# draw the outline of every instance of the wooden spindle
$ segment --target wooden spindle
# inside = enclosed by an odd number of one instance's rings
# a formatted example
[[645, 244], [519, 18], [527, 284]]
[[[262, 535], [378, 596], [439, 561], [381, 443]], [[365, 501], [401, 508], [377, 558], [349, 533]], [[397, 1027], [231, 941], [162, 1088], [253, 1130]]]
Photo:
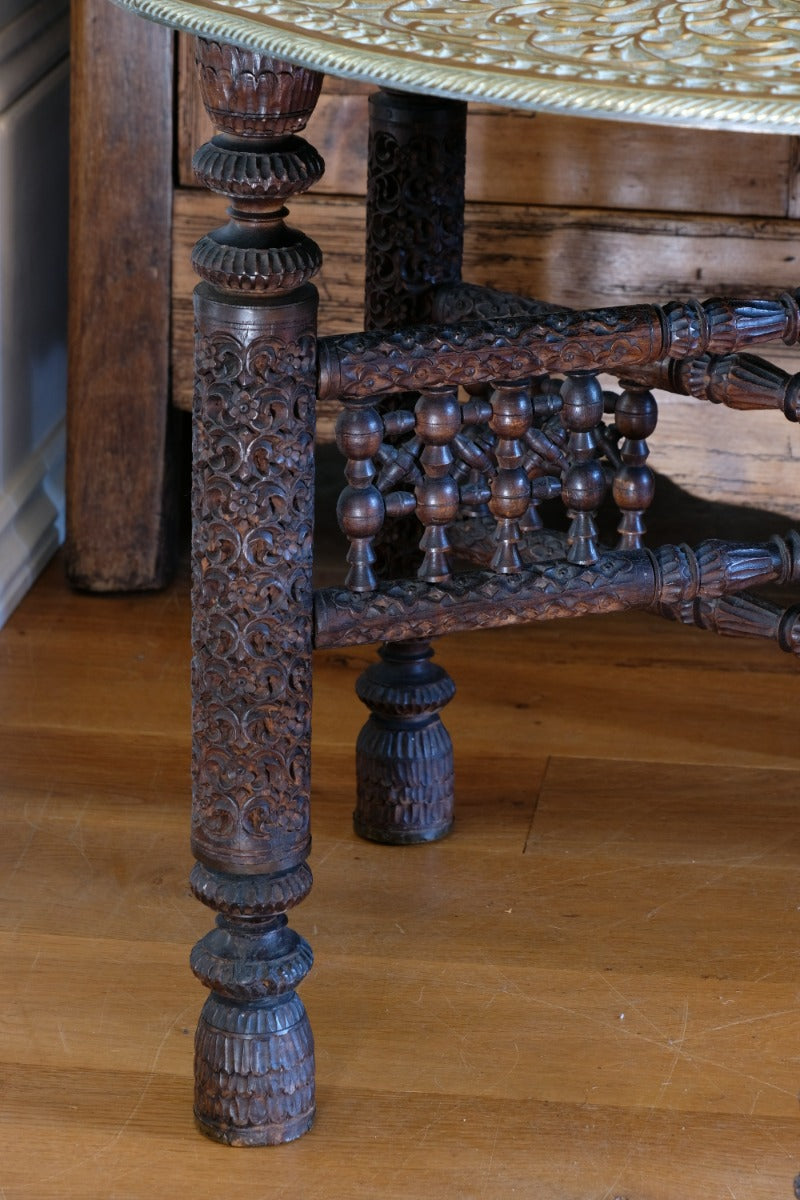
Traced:
[[562, 481], [563, 500], [571, 520], [568, 536], [568, 562], [589, 565], [597, 561], [599, 556], [595, 515], [606, 490], [605, 474], [597, 459], [597, 441], [594, 431], [602, 418], [604, 407], [604, 396], [596, 376], [589, 374], [576, 374], [567, 378], [562, 386], [562, 419], [565, 429], [569, 431], [567, 454], [570, 465], [564, 473]]
[[657, 402], [650, 391], [629, 384], [617, 399], [614, 412], [617, 431], [624, 440], [620, 448], [621, 466], [615, 471], [612, 488], [613, 496], [620, 512], [618, 549], [641, 549], [645, 531], [644, 514], [651, 504], [654, 496], [655, 482], [653, 473], [647, 464], [649, 449], [646, 439], [655, 431], [657, 419]]

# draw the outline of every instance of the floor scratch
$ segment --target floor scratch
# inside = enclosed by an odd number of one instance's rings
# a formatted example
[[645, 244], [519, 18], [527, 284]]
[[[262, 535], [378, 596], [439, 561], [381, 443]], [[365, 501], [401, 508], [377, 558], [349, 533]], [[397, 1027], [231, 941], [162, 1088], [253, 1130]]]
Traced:
[[533, 827], [542, 793], [545, 787], [552, 760], [549, 756], [546, 760], [539, 784], [539, 786], [534, 795], [533, 802], [533, 806], [523, 845], [522, 854], [526, 855], [533, 831]]

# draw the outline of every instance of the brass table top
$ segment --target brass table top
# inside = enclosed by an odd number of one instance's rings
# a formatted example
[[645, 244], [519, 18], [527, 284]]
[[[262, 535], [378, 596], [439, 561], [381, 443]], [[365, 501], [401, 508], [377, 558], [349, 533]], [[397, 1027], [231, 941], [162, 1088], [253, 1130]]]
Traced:
[[601, 0], [591, 3], [580, 0], [116, 0], [124, 7], [181, 30], [258, 49], [327, 73], [417, 92], [492, 103], [516, 108], [701, 127], [787, 133], [800, 129], [800, 2], [787, 0]]

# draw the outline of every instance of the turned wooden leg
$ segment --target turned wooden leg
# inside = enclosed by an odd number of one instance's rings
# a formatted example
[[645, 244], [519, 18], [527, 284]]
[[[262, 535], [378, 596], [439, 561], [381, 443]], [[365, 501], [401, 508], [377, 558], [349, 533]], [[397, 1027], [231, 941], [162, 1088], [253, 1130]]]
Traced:
[[322, 77], [261, 55], [207, 42], [198, 42], [198, 61], [206, 106], [220, 134], [198, 152], [194, 163], [201, 181], [232, 199], [229, 224], [198, 242], [192, 261], [203, 280], [195, 292], [197, 335], [193, 494], [193, 851], [198, 861], [191, 878], [196, 897], [218, 912], [216, 927], [193, 950], [192, 969], [211, 992], [201, 1015], [196, 1041], [196, 1117], [202, 1130], [220, 1141], [240, 1145], [274, 1144], [297, 1138], [314, 1119], [314, 1046], [305, 1010], [294, 989], [311, 967], [310, 946], [287, 926], [286, 911], [308, 894], [311, 665], [313, 466], [317, 294], [308, 280], [320, 266], [318, 247], [283, 224], [282, 201], [320, 178], [323, 164], [312, 147], [293, 134], [312, 111]]
[[[431, 286], [460, 281], [463, 235], [466, 104], [381, 90], [370, 98], [369, 169], [368, 177], [365, 324], [368, 329], [397, 327], [425, 318]], [[381, 662], [368, 669], [358, 682], [357, 693], [373, 712], [357, 744], [357, 805], [353, 822], [360, 835], [389, 844], [428, 841], [445, 835], [452, 825], [454, 796], [452, 743], [437, 713], [452, 697], [455, 687], [444, 669], [430, 663], [432, 652], [428, 642], [388, 643], [381, 651]], [[415, 575], [419, 558], [420, 524], [415, 518], [398, 520], [383, 530], [378, 548], [382, 574]]]
[[355, 832], [371, 840], [401, 845], [435, 840], [448, 833], [453, 823], [453, 751], [451, 739], [438, 714], [454, 695], [454, 682], [443, 668], [430, 662], [433, 652], [427, 640], [385, 644], [380, 651], [381, 661], [369, 667], [357, 681], [356, 692], [372, 713], [357, 740], [357, 806], [354, 815]]

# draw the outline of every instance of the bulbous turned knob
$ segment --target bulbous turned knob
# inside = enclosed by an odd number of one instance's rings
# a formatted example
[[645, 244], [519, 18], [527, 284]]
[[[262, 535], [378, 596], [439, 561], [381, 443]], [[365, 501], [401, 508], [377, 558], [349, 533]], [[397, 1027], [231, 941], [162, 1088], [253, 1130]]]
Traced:
[[649, 508], [654, 498], [655, 486], [655, 479], [652, 471], [646, 466], [631, 466], [625, 465], [616, 472], [613, 482], [612, 492], [615, 503], [622, 511], [635, 510], [643, 510]]
[[604, 411], [604, 396], [602, 388], [596, 377], [592, 375], [575, 375], [567, 377], [561, 389], [562, 408], [561, 412], [562, 420], [566, 428], [575, 432], [586, 432], [595, 428], [601, 421]]
[[425, 525], [446, 525], [453, 521], [458, 513], [460, 497], [458, 485], [450, 475], [438, 479], [426, 478], [415, 489], [417, 517]]
[[337, 504], [337, 518], [342, 532], [350, 539], [373, 538], [381, 529], [384, 521], [385, 507], [383, 497], [376, 487], [369, 485], [365, 487], [346, 487], [340, 494]]
[[606, 478], [602, 467], [596, 460], [573, 465], [565, 473], [562, 485], [562, 495], [565, 506], [570, 510], [577, 512], [594, 512], [602, 502], [606, 488]]
[[614, 413], [615, 424], [620, 435], [625, 438], [633, 440], [645, 439], [651, 436], [656, 427], [658, 415], [657, 401], [649, 390], [628, 388], [617, 397]]
[[508, 439], [517, 439], [522, 438], [531, 425], [533, 417], [533, 407], [527, 386], [522, 387], [518, 384], [498, 384], [492, 393], [491, 398], [492, 415], [488, 423], [491, 430], [500, 437]]
[[531, 484], [523, 468], [498, 470], [491, 486], [492, 495], [489, 504], [490, 511], [495, 518], [512, 520], [518, 519], [526, 513], [531, 500]]
[[448, 388], [437, 395], [434, 391], [422, 394], [415, 405], [416, 433], [428, 446], [443, 446], [449, 443], [460, 430], [462, 422], [461, 408], [455, 394]]
[[335, 429], [336, 444], [341, 454], [348, 459], [362, 460], [370, 458], [377, 454], [383, 439], [384, 428], [382, 419], [376, 410], [372, 408], [342, 410], [337, 419]]

